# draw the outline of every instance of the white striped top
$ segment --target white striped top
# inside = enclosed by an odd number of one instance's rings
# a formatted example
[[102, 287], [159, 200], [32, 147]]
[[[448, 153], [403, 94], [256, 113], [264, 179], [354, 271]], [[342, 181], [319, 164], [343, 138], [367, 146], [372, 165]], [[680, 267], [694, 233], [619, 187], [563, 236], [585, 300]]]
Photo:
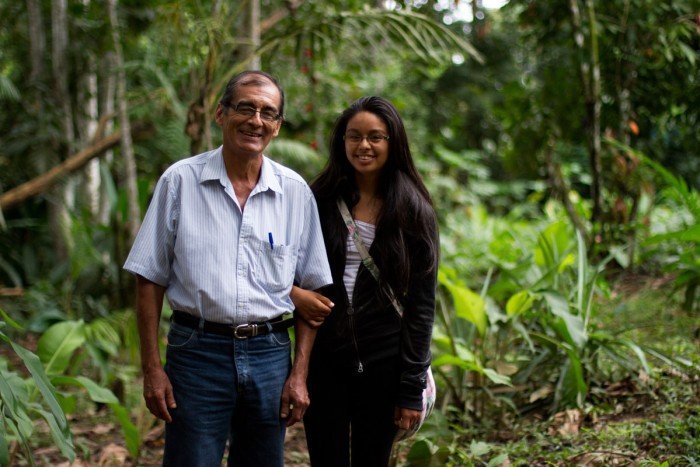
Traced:
[[214, 322], [240, 324], [270, 319], [295, 309], [288, 295], [294, 281], [302, 288], [313, 290], [332, 283], [315, 201], [310, 189], [304, 180], [293, 171], [264, 156], [259, 180], [241, 211], [231, 183], [226, 173], [221, 147], [215, 150], [179, 161], [166, 170], [159, 180], [143, 223], [124, 266], [126, 270], [166, 287], [166, 294], [171, 307]]
[[[352, 298], [357, 275], [362, 260], [360, 254], [355, 245], [352, 236], [348, 234], [347, 242], [346, 261], [343, 279], [348, 296], [349, 301], [352, 305]], [[374, 239], [376, 228], [374, 224], [364, 222], [355, 220], [358, 232], [368, 250], [369, 250]]]

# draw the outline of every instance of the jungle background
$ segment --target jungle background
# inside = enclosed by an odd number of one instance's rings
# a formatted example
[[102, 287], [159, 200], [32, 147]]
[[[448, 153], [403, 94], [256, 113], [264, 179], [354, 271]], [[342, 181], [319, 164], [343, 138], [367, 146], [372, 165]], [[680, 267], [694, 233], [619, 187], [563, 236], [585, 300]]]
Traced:
[[[273, 0], [175, 2], [166, 0], [1, 0], [0, 15], [0, 465], [159, 465], [163, 428], [148, 412], [142, 398], [132, 279], [121, 268], [160, 173], [174, 161], [220, 145], [221, 134], [212, 117], [223, 86], [239, 70], [260, 68], [279, 76], [288, 98], [284, 127], [267, 153], [310, 179], [323, 167], [333, 120], [354, 98], [380, 94], [394, 102], [405, 120], [416, 162], [432, 194], [441, 227], [441, 263], [432, 360], [439, 393], [435, 411], [417, 436], [397, 446], [397, 463], [408, 465], [700, 465], [699, 365], [700, 205], [700, 122], [700, 3], [693, 0], [409, 0], [349, 1]], [[287, 464], [308, 465], [301, 426], [288, 433]], [[170, 310], [164, 309], [162, 324], [165, 331]]]

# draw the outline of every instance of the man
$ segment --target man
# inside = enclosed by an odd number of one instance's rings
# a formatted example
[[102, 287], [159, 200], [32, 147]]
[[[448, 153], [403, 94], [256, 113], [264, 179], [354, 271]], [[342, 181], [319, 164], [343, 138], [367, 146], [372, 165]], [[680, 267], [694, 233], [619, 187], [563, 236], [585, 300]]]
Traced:
[[[284, 92], [274, 77], [259, 71], [247, 71], [231, 79], [216, 110], [216, 121], [223, 129], [223, 147], [175, 163], [160, 178], [147, 213], [124, 268], [137, 276], [137, 305], [145, 399], [150, 412], [167, 422], [164, 465], [203, 466], [220, 465], [226, 441], [230, 437], [229, 465], [282, 466], [285, 427], [300, 421], [309, 402], [306, 384], [309, 355], [315, 331], [303, 320], [296, 320], [295, 360], [290, 372], [290, 342], [286, 327], [292, 321], [280, 319], [294, 308], [289, 295], [293, 282], [306, 289], [317, 289], [332, 282], [315, 203], [309, 187], [299, 175], [265, 157], [262, 153], [281, 128], [284, 106]], [[164, 370], [158, 351], [158, 325], [165, 293], [173, 310]]]

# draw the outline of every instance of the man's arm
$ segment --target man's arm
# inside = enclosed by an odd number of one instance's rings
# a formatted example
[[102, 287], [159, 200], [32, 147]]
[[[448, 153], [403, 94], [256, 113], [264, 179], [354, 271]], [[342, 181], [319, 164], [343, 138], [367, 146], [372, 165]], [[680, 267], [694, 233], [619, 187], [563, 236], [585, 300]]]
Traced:
[[281, 401], [281, 417], [287, 419], [287, 426], [291, 426], [302, 419], [304, 414], [310, 403], [306, 382], [307, 379], [310, 356], [317, 330], [311, 325], [303, 319], [295, 319], [295, 354], [291, 372], [284, 386]]
[[137, 288], [137, 321], [140, 340], [141, 363], [144, 380], [144, 388], [143, 392], [147, 407], [154, 416], [171, 423], [172, 419], [168, 410], [176, 407], [175, 401], [171, 384], [162, 366], [158, 344], [158, 334], [160, 318], [164, 296], [165, 288], [137, 274], [136, 278]]

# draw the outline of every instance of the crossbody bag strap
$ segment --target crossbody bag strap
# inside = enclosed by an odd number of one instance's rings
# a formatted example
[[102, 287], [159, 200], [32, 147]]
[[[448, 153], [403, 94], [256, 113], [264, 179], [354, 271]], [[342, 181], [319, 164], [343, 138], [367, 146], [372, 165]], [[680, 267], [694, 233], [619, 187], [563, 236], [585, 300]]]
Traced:
[[[372, 275], [378, 284], [380, 283], [380, 273], [376, 264], [370, 254], [360, 235], [356, 224], [345, 202], [342, 198], [338, 198], [337, 205], [344, 222], [360, 255], [362, 262]], [[390, 285], [386, 284], [388, 295], [393, 307], [401, 319], [403, 316], [403, 307], [397, 299]]]

